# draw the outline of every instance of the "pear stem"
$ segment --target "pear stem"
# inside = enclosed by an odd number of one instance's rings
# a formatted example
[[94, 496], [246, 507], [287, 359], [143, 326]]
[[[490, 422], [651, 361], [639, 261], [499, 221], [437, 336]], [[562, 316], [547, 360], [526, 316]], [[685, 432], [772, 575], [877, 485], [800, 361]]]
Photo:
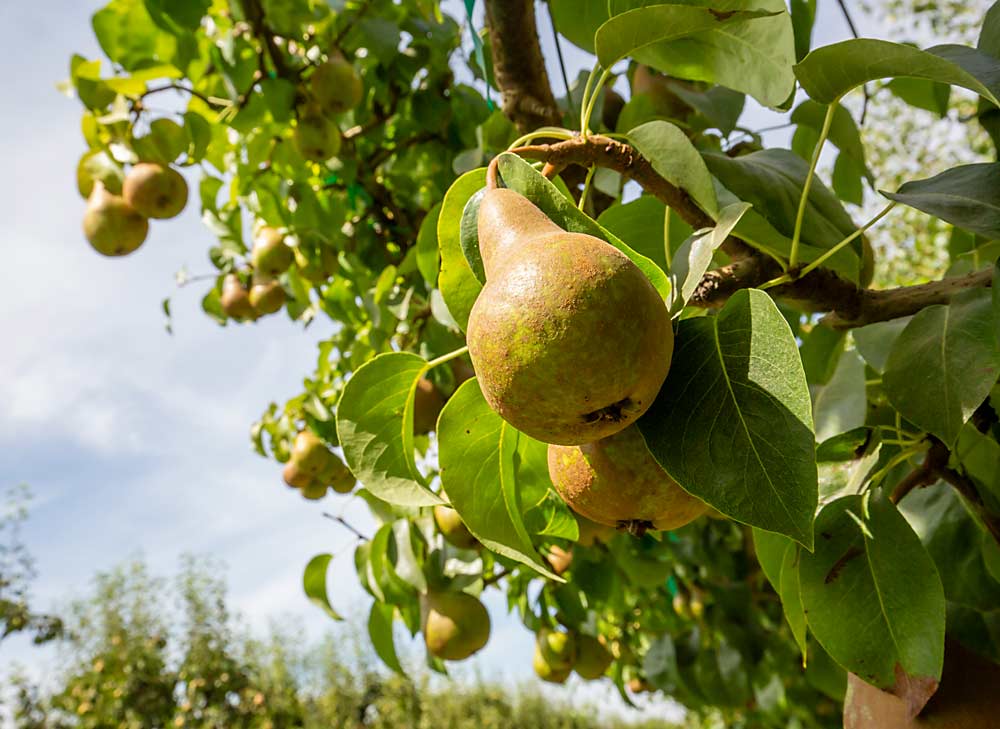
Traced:
[[498, 167], [499, 155], [498, 155], [492, 159], [487, 168], [486, 175], [486, 189], [489, 190], [497, 189], [499, 187], [498, 176]]

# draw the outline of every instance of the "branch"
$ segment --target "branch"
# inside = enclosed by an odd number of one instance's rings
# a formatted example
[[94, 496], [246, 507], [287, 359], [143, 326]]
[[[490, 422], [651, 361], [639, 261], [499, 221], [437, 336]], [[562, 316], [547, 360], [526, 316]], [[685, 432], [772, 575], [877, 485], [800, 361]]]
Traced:
[[244, 12], [256, 35], [263, 45], [278, 76], [291, 79], [297, 78], [298, 74], [289, 67], [284, 56], [274, 40], [275, 35], [266, 23], [264, 10], [260, 0], [243, 0]]
[[360, 532], [341, 516], [324, 512], [323, 516], [338, 523], [356, 536], [361, 541], [370, 541], [369, 537]]
[[534, 0], [486, 0], [486, 14], [496, 85], [501, 93], [504, 112], [523, 131], [531, 131], [542, 126], [558, 126], [561, 121], [561, 115], [551, 89], [537, 33]]

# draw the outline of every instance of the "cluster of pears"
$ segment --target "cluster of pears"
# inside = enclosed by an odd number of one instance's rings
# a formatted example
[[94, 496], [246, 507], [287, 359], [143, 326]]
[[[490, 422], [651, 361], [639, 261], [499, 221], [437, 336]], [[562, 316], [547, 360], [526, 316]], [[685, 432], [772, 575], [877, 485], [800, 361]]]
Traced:
[[477, 223], [480, 250], [487, 281], [471, 312], [468, 329], [468, 348], [484, 395], [491, 407], [515, 428], [549, 445], [549, 473], [558, 492], [576, 512], [597, 523], [640, 533], [646, 529], [674, 529], [705, 513], [708, 506], [683, 490], [656, 462], [634, 422], [651, 406], [667, 376], [673, 351], [673, 327], [663, 300], [642, 271], [621, 250], [593, 236], [563, 231], [525, 197], [510, 189], [492, 187], [482, 196]]
[[340, 458], [326, 446], [322, 440], [310, 430], [302, 430], [295, 436], [290, 457], [283, 470], [284, 481], [290, 487], [298, 489], [304, 498], [311, 500], [318, 500], [324, 497], [329, 489], [342, 494], [351, 492], [355, 484], [354, 477]]
[[95, 180], [87, 204], [83, 219], [83, 229], [85, 236], [94, 249], [106, 256], [115, 257], [128, 255], [138, 249], [146, 239], [148, 232], [148, 219], [172, 219], [185, 208], [188, 197], [188, 186], [183, 176], [170, 166], [152, 162], [142, 162], [133, 166], [125, 177], [120, 195], [114, 194], [101, 180]]
[[342, 57], [336, 56], [323, 63], [314, 70], [308, 81], [307, 101], [300, 109], [294, 133], [295, 145], [304, 158], [311, 161], [321, 163], [339, 154], [342, 142], [341, 132], [335, 120], [337, 116], [357, 106], [362, 99], [364, 92], [362, 81], [352, 64]]
[[254, 320], [279, 311], [286, 301], [286, 294], [278, 277], [294, 263], [295, 251], [287, 243], [283, 233], [272, 227], [264, 226], [257, 231], [251, 256], [252, 273], [247, 284], [239, 273], [230, 273], [223, 279], [220, 303], [223, 313], [229, 318], [241, 321]]
[[603, 677], [615, 658], [607, 648], [603, 639], [585, 634], [572, 632], [560, 629], [542, 628], [536, 635], [533, 665], [536, 674], [544, 681], [561, 684], [565, 682], [571, 673], [575, 671], [584, 680], [595, 680]]
[[483, 648], [489, 640], [491, 624], [488, 612], [481, 602], [471, 594], [455, 591], [431, 591], [421, 596], [421, 630], [429, 653], [443, 660], [454, 661], [464, 660]]

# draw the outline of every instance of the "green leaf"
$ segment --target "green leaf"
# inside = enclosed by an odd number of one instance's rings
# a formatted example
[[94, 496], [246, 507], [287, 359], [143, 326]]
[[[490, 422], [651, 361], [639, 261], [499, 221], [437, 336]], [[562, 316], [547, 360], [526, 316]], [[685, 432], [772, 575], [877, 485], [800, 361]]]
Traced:
[[780, 584], [781, 572], [785, 551], [795, 543], [785, 536], [753, 527], [752, 531], [755, 553], [765, 575], [775, 591], [780, 593]]
[[651, 260], [663, 271], [669, 271], [669, 262], [667, 258], [664, 226], [667, 209], [663, 202], [649, 195], [644, 195], [632, 201], [624, 204], [616, 202], [601, 213], [597, 220], [598, 224], [623, 241], [633, 249]]
[[794, 638], [805, 660], [807, 654], [806, 635], [807, 630], [806, 617], [802, 601], [798, 565], [800, 550], [797, 544], [790, 543], [784, 552], [781, 569], [779, 593], [781, 597], [783, 611], [791, 629]]
[[670, 285], [665, 273], [651, 260], [632, 249], [577, 208], [559, 189], [519, 156], [505, 152], [499, 158], [498, 167], [505, 185], [525, 196], [560, 227], [567, 231], [592, 235], [608, 242], [630, 258], [647, 277], [663, 298], [669, 295]]
[[484, 188], [477, 191], [467, 202], [463, 211], [460, 226], [460, 237], [462, 251], [467, 263], [480, 284], [485, 284], [486, 278], [478, 236], [478, 218], [480, 205], [486, 190]]
[[[873, 182], [873, 176], [866, 166], [864, 148], [858, 128], [848, 110], [842, 104], [837, 104], [834, 113], [827, 140], [852, 159], [862, 169], [868, 181]], [[792, 112], [791, 119], [793, 123], [810, 127], [818, 133], [822, 130], [827, 112], [828, 106], [807, 98]], [[809, 155], [811, 158], [812, 148]]]
[[910, 322], [911, 317], [896, 319], [872, 324], [852, 330], [851, 334], [857, 349], [868, 365], [878, 373], [882, 373], [885, 369], [890, 352], [897, 338]]
[[172, 63], [177, 50], [177, 43], [174, 36], [161, 30], [157, 27], [143, 3], [135, 0], [113, 0], [92, 16], [92, 27], [102, 49], [111, 61], [120, 65], [127, 71], [135, 71], [145, 66]]
[[839, 434], [850, 431], [865, 424], [868, 409], [866, 389], [865, 364], [856, 351], [848, 350], [840, 358], [836, 370], [828, 383], [817, 388], [814, 394], [813, 413], [817, 443], [821, 443]]
[[682, 245], [675, 255], [671, 267], [671, 295], [668, 308], [672, 316], [679, 314], [698, 286], [703, 276], [710, 266], [716, 251], [730, 234], [740, 219], [750, 207], [749, 203], [740, 202], [728, 206], [720, 212], [718, 222], [714, 228], [697, 232]]
[[303, 585], [306, 596], [315, 604], [321, 608], [333, 619], [339, 621], [343, 619], [333, 608], [329, 601], [327, 593], [327, 573], [329, 564], [334, 556], [330, 554], [318, 554], [309, 561], [303, 573]]
[[1000, 163], [980, 163], [954, 167], [930, 178], [904, 183], [896, 193], [881, 192], [888, 198], [915, 208], [965, 229], [992, 239], [1000, 237]]
[[813, 541], [812, 522], [818, 498], [814, 440], [808, 388], [795, 342], [788, 325], [769, 296], [755, 289], [736, 292], [717, 316], [694, 318], [680, 321], [672, 367], [656, 401], [638, 423], [650, 449], [662, 466], [683, 488], [738, 521], [789, 536], [810, 549]]
[[[866, 516], [862, 496], [848, 496], [833, 502], [823, 509], [816, 522], [818, 538], [815, 554], [801, 553], [799, 572], [802, 598], [811, 631], [830, 655], [845, 668], [880, 688], [890, 689], [895, 685], [899, 668], [915, 679], [940, 679], [943, 658], [945, 619], [945, 598], [935, 565], [906, 521], [887, 498], [873, 498], [870, 504], [870, 513]], [[866, 536], [859, 523], [866, 523], [871, 536]]]
[[173, 162], [189, 148], [189, 136], [183, 127], [171, 120], [166, 118], [153, 121], [150, 126], [150, 132], [146, 135], [133, 140], [133, 147], [141, 160], [156, 162], [167, 165]]
[[714, 86], [706, 91], [696, 91], [679, 83], [667, 80], [670, 90], [704, 117], [709, 124], [719, 129], [723, 135], [729, 135], [734, 131], [745, 104], [745, 95], [722, 86]]
[[416, 248], [417, 267], [428, 287], [433, 288], [437, 283], [440, 258], [437, 235], [438, 222], [442, 207], [440, 202], [429, 211], [421, 224], [417, 237]]
[[[794, 33], [784, 0], [693, 0], [675, 5], [656, 5], [633, 10], [637, 6], [651, 3], [634, 0], [610, 0], [609, 5], [613, 17], [597, 31], [597, 52], [602, 61], [611, 60], [615, 53], [637, 48], [631, 54], [635, 60], [676, 77], [710, 82], [749, 94], [766, 106], [776, 107], [784, 103], [794, 91], [793, 64], [795, 60]], [[675, 27], [686, 36], [673, 40], [662, 40], [673, 35]]]
[[535, 550], [522, 518], [522, 507], [514, 455], [518, 448], [519, 439], [528, 437], [519, 433], [497, 415], [484, 400], [477, 381], [473, 378], [460, 386], [444, 406], [438, 424], [440, 475], [443, 487], [452, 506], [458, 511], [469, 530], [488, 549], [526, 565], [547, 576], [557, 579]]
[[486, 168], [480, 168], [464, 174], [453, 183], [445, 195], [438, 220], [437, 229], [441, 263], [438, 284], [448, 309], [464, 332], [467, 325], [469, 314], [482, 287], [470, 267], [463, 253], [461, 242], [461, 221], [466, 204], [474, 194], [485, 186]]
[[833, 375], [844, 351], [846, 342], [846, 331], [833, 329], [818, 323], [803, 338], [800, 352], [807, 381], [811, 385], [825, 385]]
[[[161, 17], [169, 19], [176, 28], [189, 31], [194, 31], [199, 27], [203, 16], [207, 13], [211, 5], [211, 0], [143, 0], [146, 7], [155, 20]], [[172, 30], [171, 26], [167, 26], [166, 30]]]
[[395, 609], [392, 605], [375, 601], [372, 606], [368, 621], [368, 633], [376, 654], [388, 668], [397, 673], [404, 674], [403, 668], [400, 664], [396, 651], [393, 633], [393, 621]]
[[703, 159], [688, 137], [680, 128], [666, 121], [649, 122], [629, 131], [627, 136], [632, 145], [649, 161], [657, 173], [687, 193], [703, 211], [714, 219], [718, 217], [719, 204], [715, 192], [711, 175]]
[[919, 78], [966, 88], [996, 103], [1000, 90], [1000, 61], [975, 49], [957, 45], [940, 45], [924, 50], [907, 45], [872, 39], [850, 39], [814, 50], [800, 63], [794, 67], [795, 74], [804, 90], [815, 100], [824, 104], [832, 103], [849, 91], [869, 81], [892, 77]]
[[392, 504], [411, 506], [425, 506], [440, 503], [440, 499], [423, 485], [414, 460], [413, 429], [413, 400], [417, 382], [427, 369], [427, 362], [413, 353], [393, 352], [377, 356], [358, 369], [344, 387], [337, 409], [337, 431], [347, 464], [361, 483], [379, 498]]
[[821, 443], [817, 448], [817, 461], [821, 463], [831, 463], [852, 461], [859, 458], [862, 450], [870, 441], [872, 432], [871, 428], [861, 427], [840, 434]]
[[789, 7], [793, 29], [796, 61], [800, 60], [807, 55], [811, 47], [811, 38], [815, 21], [817, 0], [790, 0]]
[[893, 94], [906, 103], [917, 108], [923, 109], [943, 118], [947, 115], [950, 100], [951, 88], [949, 84], [932, 81], [925, 79], [901, 77], [891, 80], [886, 86]]
[[120, 165], [113, 160], [104, 150], [90, 150], [82, 156], [77, 167], [77, 184], [80, 195], [85, 198], [89, 197], [96, 181], [100, 181], [109, 192], [117, 195], [121, 195], [124, 173]]
[[832, 174], [831, 183], [834, 191], [843, 201], [858, 205], [862, 205], [864, 201], [864, 188], [862, 180], [866, 177], [866, 169], [859, 167], [854, 159], [843, 153], [839, 153], [835, 162]]
[[950, 304], [927, 307], [914, 316], [895, 342], [889, 355], [883, 376], [883, 386], [890, 401], [902, 416], [919, 427], [937, 436], [949, 446], [955, 442], [962, 426], [987, 396], [997, 380], [1000, 358], [994, 327], [991, 294], [984, 289], [955, 296]]
[[574, 44], [590, 53], [594, 53], [594, 38], [598, 28], [610, 17], [607, 5], [607, 0], [549, 0], [549, 7], [556, 29]]

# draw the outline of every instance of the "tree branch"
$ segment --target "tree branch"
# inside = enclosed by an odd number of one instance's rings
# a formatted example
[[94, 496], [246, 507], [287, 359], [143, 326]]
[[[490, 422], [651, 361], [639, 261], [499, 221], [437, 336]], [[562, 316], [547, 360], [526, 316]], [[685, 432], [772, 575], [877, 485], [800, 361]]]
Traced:
[[486, 0], [486, 14], [496, 85], [501, 93], [504, 112], [523, 131], [531, 131], [539, 127], [560, 125], [561, 115], [552, 92], [538, 38], [534, 5], [534, 0]]
[[263, 45], [277, 75], [283, 78], [294, 79], [299, 75], [289, 67], [281, 50], [277, 45], [274, 39], [275, 35], [266, 23], [264, 10], [260, 0], [243, 0], [244, 13], [254, 32]]

